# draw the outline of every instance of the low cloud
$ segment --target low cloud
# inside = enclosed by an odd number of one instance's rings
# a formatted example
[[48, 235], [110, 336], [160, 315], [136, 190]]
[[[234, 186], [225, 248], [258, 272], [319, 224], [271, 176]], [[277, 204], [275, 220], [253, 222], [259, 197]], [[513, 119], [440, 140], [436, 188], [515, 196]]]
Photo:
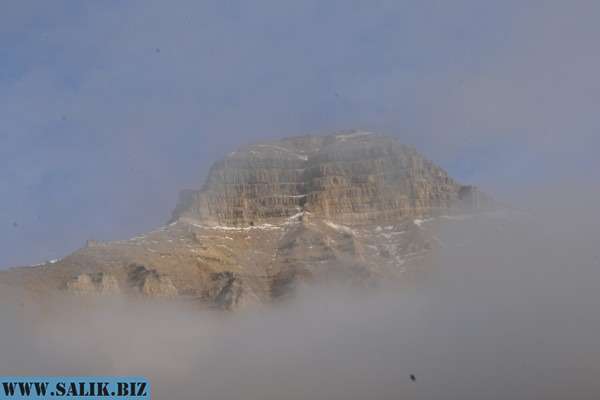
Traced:
[[566, 193], [556, 193], [537, 213], [520, 212], [447, 222], [440, 227], [439, 238], [445, 246], [436, 254], [427, 279], [406, 289], [381, 288], [371, 293], [332, 287], [304, 288], [290, 301], [232, 313], [199, 311], [186, 304], [136, 303], [122, 299], [96, 299], [85, 302], [64, 300], [42, 315], [15, 312], [6, 302], [2, 310], [0, 374], [119, 374], [146, 375], [153, 383], [156, 398], [189, 399], [363, 399], [367, 398], [464, 399], [593, 399], [600, 391], [597, 377], [600, 372], [600, 354], [595, 350], [600, 323], [597, 319], [597, 283], [600, 276], [600, 262], [594, 241], [598, 218], [580, 206], [579, 212], [564, 213]]

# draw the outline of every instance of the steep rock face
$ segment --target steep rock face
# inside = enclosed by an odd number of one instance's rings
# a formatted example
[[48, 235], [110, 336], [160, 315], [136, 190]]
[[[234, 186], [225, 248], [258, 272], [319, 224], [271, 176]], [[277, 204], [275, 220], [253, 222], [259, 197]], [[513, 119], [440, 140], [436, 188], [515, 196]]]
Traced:
[[445, 172], [420, 156], [414, 149], [404, 146], [389, 138], [358, 133], [334, 136], [314, 157], [314, 162], [306, 170], [309, 186], [306, 209], [318, 215], [347, 224], [383, 221], [399, 217], [416, 216], [437, 213], [441, 210], [448, 210], [456, 200], [459, 187]]
[[72, 293], [78, 295], [110, 295], [119, 294], [121, 291], [117, 280], [113, 275], [100, 272], [93, 274], [83, 273], [72, 279], [67, 282], [66, 285], [67, 290]]
[[412, 148], [402, 145], [392, 138], [368, 132], [357, 131], [321, 137], [309, 136], [286, 139], [248, 146], [230, 154], [211, 168], [207, 181], [202, 190], [184, 192], [173, 219], [182, 218], [212, 223], [247, 226], [286, 218], [301, 211], [308, 211], [317, 216], [350, 225], [383, 221], [393, 218], [433, 215], [445, 212], [461, 201], [460, 195], [462, 187], [449, 177], [446, 172], [421, 156]]
[[84, 273], [80, 274], [66, 282], [66, 291], [76, 295], [100, 295], [107, 296], [121, 294], [136, 294], [147, 297], [158, 298], [176, 298], [178, 295], [178, 291], [168, 276], [162, 275], [155, 271], [140, 265], [133, 264], [128, 267], [127, 279], [120, 283], [118, 278], [111, 273], [106, 272]]
[[54, 263], [0, 272], [0, 282], [19, 287], [40, 301], [57, 292], [79, 295], [120, 295], [147, 298], [174, 299], [212, 308], [232, 309], [288, 297], [300, 286], [324, 282], [364, 287], [377, 285], [383, 282], [407, 282], [427, 268], [432, 251], [440, 244], [432, 227], [455, 213], [468, 213], [492, 207], [494, 202], [475, 187], [459, 185], [442, 170], [410, 148], [389, 137], [367, 132], [348, 132], [327, 136], [305, 136], [274, 141], [248, 146], [230, 154], [211, 168], [206, 183], [201, 189], [183, 192], [169, 224], [153, 231], [125, 240], [105, 242], [89, 240], [83, 248]]

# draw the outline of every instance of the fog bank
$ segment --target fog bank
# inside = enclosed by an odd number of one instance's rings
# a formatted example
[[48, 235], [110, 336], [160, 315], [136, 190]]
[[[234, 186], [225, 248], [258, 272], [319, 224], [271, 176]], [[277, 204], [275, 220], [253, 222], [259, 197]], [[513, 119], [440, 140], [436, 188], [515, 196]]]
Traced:
[[[529, 196], [532, 207], [544, 198], [544, 207], [537, 207], [535, 213], [516, 211], [460, 220], [447, 220], [438, 233], [443, 247], [437, 251], [430, 278], [417, 286], [400, 290], [382, 289], [368, 293], [328, 287], [302, 289], [291, 302], [227, 314], [194, 311], [183, 305], [135, 304], [122, 299], [100, 300], [94, 305], [79, 306], [80, 301], [60, 305], [63, 311], [43, 320], [22, 319], [18, 302], [3, 304], [0, 331], [0, 374], [122, 374], [145, 375], [153, 382], [154, 398], [205, 399], [487, 399], [596, 399], [600, 391], [600, 351], [597, 347], [599, 330], [597, 284], [600, 280], [596, 232], [599, 220], [593, 209], [569, 205], [567, 192], [551, 190]], [[417, 382], [410, 381], [410, 374], [416, 375]]]

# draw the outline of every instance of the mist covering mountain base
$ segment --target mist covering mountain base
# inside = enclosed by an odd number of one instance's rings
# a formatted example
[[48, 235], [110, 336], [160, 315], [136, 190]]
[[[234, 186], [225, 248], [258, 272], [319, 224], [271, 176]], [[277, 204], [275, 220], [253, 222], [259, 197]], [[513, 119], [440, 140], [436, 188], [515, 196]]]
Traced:
[[0, 282], [0, 375], [145, 375], [152, 381], [155, 398], [266, 399], [466, 399], [597, 399], [600, 367], [597, 284], [600, 280], [600, 260], [597, 248], [599, 194], [589, 187], [565, 184], [520, 194], [527, 212], [481, 206], [479, 195], [460, 198], [460, 185], [455, 186], [456, 206], [424, 212], [410, 211], [404, 216], [351, 223], [310, 207], [309, 201], [286, 215], [229, 224], [180, 207], [171, 224], [123, 242], [89, 242], [86, 247], [54, 263], [2, 272]]
[[[335, 281], [298, 286], [293, 295], [267, 305], [250, 306], [231, 313], [199, 308], [187, 300], [124, 296], [76, 296], [64, 293], [43, 305], [24, 304], [21, 290], [2, 290], [0, 337], [0, 374], [140, 374], [152, 380], [155, 398], [266, 399], [440, 399], [597, 399], [600, 355], [596, 350], [600, 324], [597, 315], [597, 286], [600, 276], [594, 233], [599, 221], [590, 208], [579, 207], [568, 215], [559, 212], [564, 203], [555, 192], [559, 207], [531, 214], [504, 212], [457, 218], [443, 218], [435, 232], [440, 244], [431, 250], [429, 276], [401, 288], [385, 284], [374, 287], [358, 287]], [[435, 220], [420, 223], [423, 229], [431, 229]], [[139, 268], [135, 275], [140, 279], [147, 273]]]
[[402, 285], [428, 269], [432, 249], [440, 245], [430, 224], [434, 226], [448, 218], [493, 209], [493, 201], [474, 187], [459, 184], [445, 172], [411, 148], [390, 137], [369, 132], [353, 131], [323, 136], [302, 136], [249, 145], [235, 151], [213, 165], [202, 189], [184, 191], [168, 225], [128, 240], [104, 242], [88, 241], [85, 247], [51, 264], [0, 272], [0, 281], [24, 289], [30, 299], [44, 304], [45, 299], [58, 293], [67, 293], [77, 296], [125, 296], [143, 298], [180, 299], [201, 307], [233, 309], [285, 298], [301, 285], [330, 282], [359, 287], [368, 287], [395, 282]]

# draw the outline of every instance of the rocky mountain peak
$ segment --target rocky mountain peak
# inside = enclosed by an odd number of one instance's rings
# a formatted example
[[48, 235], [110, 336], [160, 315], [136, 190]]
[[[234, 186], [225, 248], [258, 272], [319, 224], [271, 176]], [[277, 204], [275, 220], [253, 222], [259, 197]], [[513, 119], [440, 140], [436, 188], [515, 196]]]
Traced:
[[325, 136], [301, 136], [258, 143], [241, 148], [213, 164], [203, 189], [182, 192], [179, 203], [173, 215], [173, 220], [182, 219], [211, 224], [242, 226], [264, 223], [275, 223], [303, 211], [310, 212], [316, 216], [351, 225], [379, 222], [395, 218], [437, 215], [461, 204], [461, 200], [469, 197], [476, 188], [459, 185], [443, 170], [419, 154], [414, 148], [401, 144], [392, 137], [365, 131], [348, 131]]
[[331, 282], [370, 286], [379, 282], [403, 282], [426, 268], [431, 251], [439, 244], [432, 229], [435, 221], [489, 208], [494, 203], [475, 187], [459, 184], [413, 148], [402, 144], [392, 137], [364, 131], [351, 131], [322, 136], [301, 136], [263, 142], [245, 146], [227, 155], [211, 167], [204, 185], [198, 189], [184, 191], [168, 225], [126, 240], [104, 242], [88, 240], [85, 247], [50, 265], [15, 269], [0, 273], [0, 283], [20, 286], [40, 303], [57, 292], [81, 296], [126, 296], [182, 300], [206, 307], [230, 309], [287, 297], [300, 285], [315, 282]]

